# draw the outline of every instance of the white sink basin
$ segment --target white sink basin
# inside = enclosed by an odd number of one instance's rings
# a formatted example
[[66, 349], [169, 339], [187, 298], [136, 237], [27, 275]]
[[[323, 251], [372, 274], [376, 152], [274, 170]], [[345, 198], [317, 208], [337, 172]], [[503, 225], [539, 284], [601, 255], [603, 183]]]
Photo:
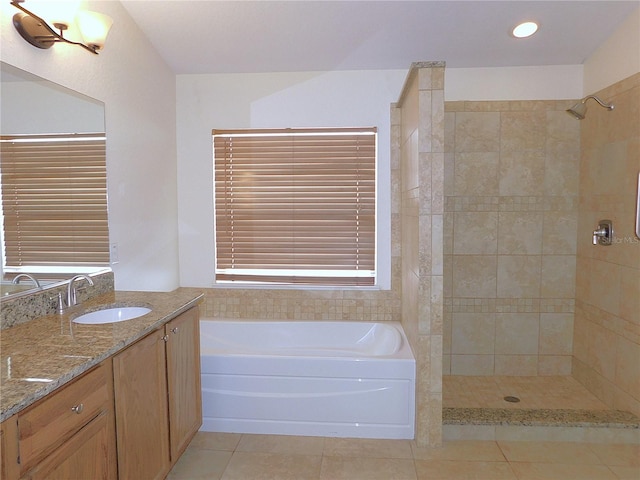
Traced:
[[88, 313], [81, 315], [73, 320], [74, 323], [83, 324], [95, 324], [114, 323], [137, 318], [151, 312], [151, 309], [144, 307], [113, 307]]

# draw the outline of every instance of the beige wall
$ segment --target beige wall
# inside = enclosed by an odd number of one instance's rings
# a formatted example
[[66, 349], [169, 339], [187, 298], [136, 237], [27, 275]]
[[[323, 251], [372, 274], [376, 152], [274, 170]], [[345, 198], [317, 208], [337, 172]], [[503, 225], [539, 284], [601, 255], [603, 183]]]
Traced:
[[493, 102], [446, 102], [445, 242], [445, 270], [444, 373], [465, 375], [546, 375], [571, 374], [571, 364], [574, 299], [579, 147], [579, 122], [565, 113], [571, 101], [497, 101]]
[[640, 71], [640, 5], [617, 28], [608, 39], [597, 48], [584, 63], [584, 95], [600, 90], [629, 77]]
[[[640, 72], [598, 92], [598, 96], [615, 105], [614, 111], [606, 111], [591, 100], [586, 118], [580, 122], [581, 132], [580, 191], [577, 258], [576, 310], [573, 353], [574, 357], [573, 374], [605, 403], [617, 409], [628, 410], [640, 415], [640, 240], [634, 234], [634, 222], [637, 182], [640, 169]], [[613, 245], [605, 247], [592, 245], [592, 233], [600, 219], [612, 219], [615, 235]]]

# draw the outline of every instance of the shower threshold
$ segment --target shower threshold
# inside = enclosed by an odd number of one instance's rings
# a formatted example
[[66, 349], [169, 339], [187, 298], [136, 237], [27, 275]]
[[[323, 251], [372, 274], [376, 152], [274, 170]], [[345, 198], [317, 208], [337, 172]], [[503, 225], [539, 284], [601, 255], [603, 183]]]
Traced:
[[443, 407], [443, 424], [450, 425], [499, 425], [532, 426], [585, 427], [640, 428], [640, 423], [638, 417], [629, 412], [614, 410], [584, 410], [562, 409], [512, 409], [490, 408], [451, 408]]

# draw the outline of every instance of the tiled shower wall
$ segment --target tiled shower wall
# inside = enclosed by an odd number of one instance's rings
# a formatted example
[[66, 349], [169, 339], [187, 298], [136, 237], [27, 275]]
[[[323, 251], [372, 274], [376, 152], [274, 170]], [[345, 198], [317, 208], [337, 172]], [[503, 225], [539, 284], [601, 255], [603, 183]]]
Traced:
[[[598, 97], [615, 104], [614, 110], [608, 111], [589, 100], [589, 109], [586, 117], [581, 123], [580, 203], [579, 210], [575, 331], [573, 375], [601, 400], [611, 407], [640, 414], [640, 241], [634, 232], [638, 175], [640, 171], [640, 72], [597, 93]], [[600, 219], [612, 219], [615, 234], [613, 245], [605, 247], [592, 245], [592, 233]]]
[[573, 101], [489, 101], [485, 102], [446, 102], [445, 133], [444, 293], [444, 373], [458, 375], [562, 375], [571, 373], [574, 310], [580, 138], [580, 123], [565, 112]]
[[395, 175], [392, 172], [392, 189], [400, 192], [401, 205], [394, 225], [399, 225], [401, 251], [402, 307], [402, 321], [415, 355], [417, 372], [416, 389], [417, 442], [420, 446], [441, 444], [442, 438], [442, 325], [443, 303], [443, 235], [444, 131], [444, 62], [421, 62], [413, 65], [398, 103], [392, 111], [392, 155]]

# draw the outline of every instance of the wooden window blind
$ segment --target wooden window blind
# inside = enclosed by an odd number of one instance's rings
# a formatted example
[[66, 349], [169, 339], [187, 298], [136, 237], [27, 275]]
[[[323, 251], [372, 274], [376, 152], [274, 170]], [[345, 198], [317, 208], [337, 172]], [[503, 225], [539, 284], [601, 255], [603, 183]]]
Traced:
[[105, 266], [109, 264], [106, 175], [106, 142], [104, 133], [93, 134], [20, 135], [0, 137], [0, 172], [1, 180], [5, 267], [43, 266], [48, 267], [71, 266]]
[[214, 153], [216, 280], [294, 284], [331, 285], [375, 285], [376, 128], [344, 129], [226, 130], [213, 130]]

